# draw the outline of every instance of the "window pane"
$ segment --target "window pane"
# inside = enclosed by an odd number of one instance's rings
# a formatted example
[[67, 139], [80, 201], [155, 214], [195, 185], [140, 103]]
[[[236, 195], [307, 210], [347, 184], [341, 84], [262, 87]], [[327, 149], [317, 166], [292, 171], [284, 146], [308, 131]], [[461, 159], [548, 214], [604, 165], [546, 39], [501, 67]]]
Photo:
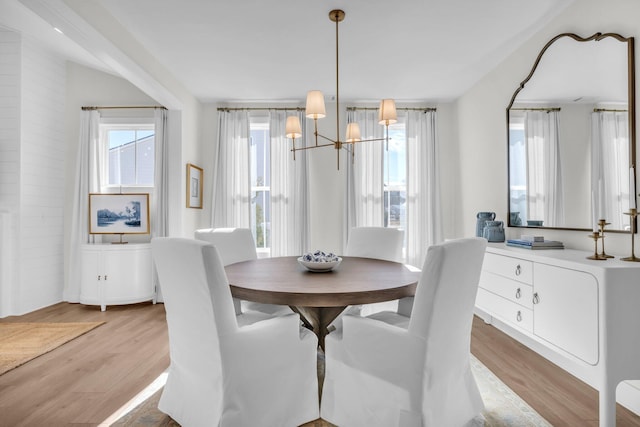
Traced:
[[155, 132], [153, 128], [148, 126], [138, 126], [124, 127], [120, 125], [114, 125], [106, 130], [107, 144], [109, 148], [108, 173], [108, 185], [138, 185], [153, 186], [154, 180], [155, 144], [154, 137]]
[[137, 175], [136, 184], [141, 185], [154, 185], [154, 170], [155, 148], [155, 136], [154, 131], [139, 131], [137, 134], [138, 140], [136, 144], [137, 151], [136, 160], [136, 171]]
[[262, 127], [255, 129], [252, 125], [251, 132], [251, 186], [270, 186], [270, 173], [269, 132], [268, 128], [264, 129]]
[[109, 148], [112, 149], [125, 145], [133, 143], [135, 140], [135, 130], [128, 129], [126, 130], [109, 130], [108, 132]]
[[250, 126], [250, 180], [252, 200], [251, 211], [251, 227], [256, 243], [257, 248], [268, 249], [270, 246], [270, 136], [268, 123], [263, 120], [256, 120], [252, 119]]
[[384, 226], [396, 228], [406, 228], [406, 165], [407, 161], [406, 144], [406, 132], [404, 123], [397, 123], [389, 127], [389, 141], [388, 148], [385, 152], [384, 169]]

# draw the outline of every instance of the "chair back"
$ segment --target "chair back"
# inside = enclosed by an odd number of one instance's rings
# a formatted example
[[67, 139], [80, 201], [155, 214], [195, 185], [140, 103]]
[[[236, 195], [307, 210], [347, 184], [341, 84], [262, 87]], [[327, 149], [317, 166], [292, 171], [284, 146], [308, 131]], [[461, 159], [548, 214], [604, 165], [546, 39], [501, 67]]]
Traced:
[[399, 229], [383, 227], [355, 227], [351, 229], [346, 248], [345, 255], [359, 257], [380, 259], [389, 261], [402, 262], [402, 248], [404, 236], [404, 231]]
[[256, 245], [250, 229], [246, 228], [216, 228], [214, 229], [204, 229], [196, 230], [194, 234], [196, 239], [206, 241], [212, 243], [218, 250], [225, 266], [235, 263], [255, 259], [257, 259]]
[[484, 238], [464, 238], [429, 247], [417, 288], [409, 326], [409, 333], [425, 338], [427, 342], [427, 363], [440, 369], [444, 367], [458, 367], [468, 362], [473, 313], [479, 279], [487, 242]]
[[160, 237], [151, 240], [152, 253], [158, 276], [163, 292], [169, 336], [171, 365], [172, 369], [192, 372], [196, 375], [205, 377], [222, 387], [220, 336], [237, 330], [232, 300], [227, 278], [217, 249], [210, 243], [191, 239]]

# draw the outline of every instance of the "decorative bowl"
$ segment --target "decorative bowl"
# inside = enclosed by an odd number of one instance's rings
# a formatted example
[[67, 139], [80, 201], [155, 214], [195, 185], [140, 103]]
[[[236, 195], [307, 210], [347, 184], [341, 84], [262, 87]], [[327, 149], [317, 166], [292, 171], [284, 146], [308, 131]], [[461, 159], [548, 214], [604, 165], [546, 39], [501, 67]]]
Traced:
[[329, 272], [335, 268], [341, 263], [342, 259], [341, 257], [337, 257], [331, 261], [306, 261], [303, 257], [299, 257], [298, 260], [299, 263], [308, 270], [312, 272]]

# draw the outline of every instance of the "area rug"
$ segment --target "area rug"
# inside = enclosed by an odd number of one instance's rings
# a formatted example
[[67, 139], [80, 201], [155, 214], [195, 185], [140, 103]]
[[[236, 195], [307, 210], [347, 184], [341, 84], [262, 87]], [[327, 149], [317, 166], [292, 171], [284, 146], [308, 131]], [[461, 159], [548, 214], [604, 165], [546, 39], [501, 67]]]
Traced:
[[58, 347], [74, 339], [99, 326], [105, 322], [44, 323], [23, 323], [1, 322], [0, 327], [0, 375]]
[[[485, 409], [483, 413], [486, 427], [552, 427], [550, 424], [499, 379], [477, 359], [472, 354], [471, 359], [471, 366], [485, 404]], [[144, 396], [144, 400], [139, 404], [134, 400], [126, 407], [121, 410], [113, 423], [108, 422], [102, 425], [123, 427], [128, 426], [179, 427], [179, 424], [156, 408], [162, 392], [162, 385], [156, 381], [156, 386]], [[335, 427], [324, 420], [319, 419], [306, 424], [301, 427]], [[319, 378], [323, 377], [323, 366], [324, 362], [321, 352], [319, 356], [318, 370]], [[163, 380], [167, 380], [164, 374]]]

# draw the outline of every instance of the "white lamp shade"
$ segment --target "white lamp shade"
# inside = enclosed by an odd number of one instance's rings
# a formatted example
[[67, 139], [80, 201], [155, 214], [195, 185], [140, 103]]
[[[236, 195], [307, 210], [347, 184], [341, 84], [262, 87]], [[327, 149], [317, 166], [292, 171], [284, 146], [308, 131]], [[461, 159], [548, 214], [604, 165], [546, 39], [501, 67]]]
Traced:
[[302, 136], [301, 125], [298, 116], [288, 116], [286, 121], [285, 132], [287, 138], [298, 138]]
[[397, 115], [395, 103], [393, 99], [384, 99], [380, 101], [379, 112], [379, 124], [387, 125], [392, 124], [397, 122]]
[[350, 123], [347, 125], [345, 141], [349, 143], [352, 142], [357, 142], [361, 140], [361, 136], [359, 127], [358, 123], [353, 122], [355, 123]]
[[306, 103], [306, 117], [314, 119], [323, 118], [326, 116], [326, 112], [325, 108], [324, 97], [321, 91], [318, 90], [308, 91]]

